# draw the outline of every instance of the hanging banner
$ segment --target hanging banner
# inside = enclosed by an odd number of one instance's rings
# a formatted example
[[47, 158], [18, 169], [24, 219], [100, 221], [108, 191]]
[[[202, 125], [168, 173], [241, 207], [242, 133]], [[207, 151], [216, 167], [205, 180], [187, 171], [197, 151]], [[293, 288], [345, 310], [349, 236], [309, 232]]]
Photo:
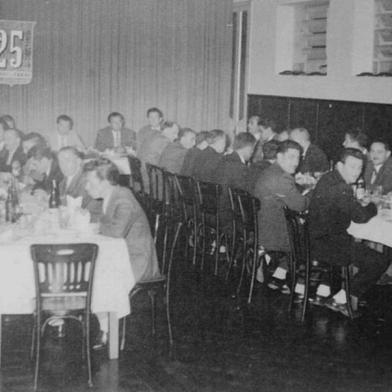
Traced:
[[30, 83], [32, 79], [33, 53], [33, 30], [36, 22], [22, 21], [0, 20], [0, 84], [6, 84], [10, 85], [21, 84], [26, 84]]

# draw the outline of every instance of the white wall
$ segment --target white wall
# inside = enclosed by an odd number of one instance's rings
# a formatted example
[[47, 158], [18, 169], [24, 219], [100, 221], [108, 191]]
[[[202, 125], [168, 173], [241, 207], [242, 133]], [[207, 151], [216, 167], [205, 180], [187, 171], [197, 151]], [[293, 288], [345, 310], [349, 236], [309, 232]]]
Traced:
[[330, 6], [328, 20], [327, 52], [328, 62], [328, 76], [300, 76], [278, 75], [276, 71], [276, 60], [281, 61], [277, 56], [277, 10], [280, 0], [252, 0], [251, 5], [250, 44], [248, 94], [256, 94], [356, 101], [384, 103], [392, 104], [392, 77], [356, 77], [355, 73], [371, 71], [371, 61], [369, 61], [369, 47], [373, 43], [372, 26], [373, 16], [369, 14], [369, 4], [373, 0], [330, 0]]

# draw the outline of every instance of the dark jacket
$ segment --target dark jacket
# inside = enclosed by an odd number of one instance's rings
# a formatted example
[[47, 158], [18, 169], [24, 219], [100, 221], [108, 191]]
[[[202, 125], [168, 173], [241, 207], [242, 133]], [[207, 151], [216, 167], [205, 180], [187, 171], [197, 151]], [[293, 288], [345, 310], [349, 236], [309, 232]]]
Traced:
[[386, 162], [382, 165], [377, 174], [374, 182], [371, 185], [371, 180], [374, 169], [373, 163], [369, 160], [367, 163], [364, 174], [364, 178], [367, 189], [373, 190], [377, 186], [382, 186], [383, 190], [383, 194], [386, 194], [392, 191], [392, 159], [390, 156]]
[[308, 172], [312, 173], [319, 172], [324, 172], [328, 171], [329, 167], [329, 163], [327, 158], [324, 152], [317, 146], [313, 144], [310, 144], [305, 154], [301, 160], [298, 168], [298, 172], [302, 173], [306, 173]]
[[184, 158], [188, 150], [179, 142], [174, 142], [168, 144], [163, 151], [160, 157], [159, 166], [172, 173], [180, 173], [181, 169], [183, 165]]
[[200, 149], [196, 147], [193, 147], [186, 152], [180, 174], [186, 176], [194, 176], [194, 168], [196, 165], [203, 150]]
[[193, 176], [196, 180], [206, 182], [214, 182], [216, 177], [216, 171], [221, 160], [223, 155], [217, 152], [212, 148], [209, 145], [206, 149], [202, 150], [194, 166], [193, 171]]
[[[104, 151], [105, 150], [114, 148], [114, 139], [112, 129], [109, 125], [97, 132], [97, 135], [95, 143], [95, 148], [100, 151]], [[133, 130], [126, 128], [122, 128], [120, 132], [121, 132], [121, 139], [120, 143], [122, 147], [131, 147], [136, 151], [136, 134]]]
[[12, 162], [17, 161], [19, 161], [22, 167], [26, 162], [27, 158], [25, 154], [21, 145], [19, 145], [14, 154], [9, 165], [7, 165], [8, 155], [9, 157], [9, 152], [7, 149], [3, 148], [0, 152], [0, 171], [3, 172], [11, 172], [12, 166]]
[[271, 166], [271, 162], [267, 160], [262, 160], [252, 163], [249, 167], [249, 181], [248, 179], [249, 187], [249, 192], [253, 193], [255, 185], [258, 179], [264, 170]]
[[285, 205], [292, 210], [297, 211], [304, 211], [308, 205], [308, 198], [300, 193], [296, 186], [295, 181], [293, 176], [285, 172], [276, 162], [262, 172], [256, 183], [254, 194], [260, 201], [261, 207], [258, 215], [259, 229], [259, 243], [268, 251], [279, 251], [288, 252], [290, 249], [286, 222], [283, 210]]
[[56, 181], [57, 187], [63, 179], [63, 175], [58, 164], [57, 159], [52, 159], [51, 164], [50, 170], [48, 174], [44, 174], [42, 180], [35, 180], [35, 184], [33, 186], [33, 190], [38, 189], [42, 189], [47, 192], [49, 193], [50, 192], [52, 188], [52, 184], [53, 180]]
[[315, 188], [309, 208], [309, 227], [311, 242], [312, 257], [319, 261], [342, 265], [350, 264], [350, 258], [351, 236], [347, 233], [347, 229], [352, 221], [358, 223], [364, 223], [377, 214], [377, 209], [375, 205], [371, 203], [364, 207], [354, 198], [353, 191], [350, 185], [346, 183], [337, 170], [323, 175]]

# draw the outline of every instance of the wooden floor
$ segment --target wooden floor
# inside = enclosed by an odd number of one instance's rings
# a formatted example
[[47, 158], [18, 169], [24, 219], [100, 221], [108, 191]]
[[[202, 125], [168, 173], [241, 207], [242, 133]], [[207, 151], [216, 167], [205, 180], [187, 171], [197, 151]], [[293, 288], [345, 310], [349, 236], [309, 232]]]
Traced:
[[[135, 311], [128, 328], [126, 349], [119, 361], [108, 361], [104, 350], [94, 351], [94, 389], [89, 389], [85, 380], [85, 373], [77, 347], [79, 336], [73, 325], [66, 324], [66, 337], [58, 338], [55, 330], [49, 332], [46, 340], [40, 391], [103, 391], [107, 392], [134, 391], [175, 392], [190, 391], [269, 391], [273, 392], [298, 391], [354, 391], [392, 391], [392, 287], [377, 287], [369, 296], [370, 309], [360, 319], [352, 322], [329, 310], [313, 308], [305, 326], [297, 322], [299, 307], [290, 318], [286, 313], [288, 297], [257, 286], [252, 307], [241, 306], [223, 283], [218, 280], [211, 282], [207, 298], [202, 300], [192, 275], [183, 274], [174, 308], [175, 320], [176, 356], [169, 359], [164, 314], [160, 305], [157, 339], [152, 339], [149, 329], [149, 308], [145, 298], [139, 298], [135, 304]], [[0, 383], [2, 391], [19, 392], [32, 390], [32, 370], [29, 358], [31, 322], [30, 316], [8, 316], [3, 319], [3, 366]]]

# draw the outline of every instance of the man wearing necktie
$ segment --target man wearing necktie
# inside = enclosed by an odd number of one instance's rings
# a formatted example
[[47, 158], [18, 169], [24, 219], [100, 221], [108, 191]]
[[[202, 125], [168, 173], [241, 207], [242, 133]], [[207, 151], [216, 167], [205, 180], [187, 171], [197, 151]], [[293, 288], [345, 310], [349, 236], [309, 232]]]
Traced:
[[111, 150], [116, 150], [130, 148], [135, 150], [136, 146], [136, 135], [134, 131], [124, 127], [125, 123], [124, 117], [121, 113], [115, 112], [109, 113], [108, 120], [109, 126], [106, 127], [98, 131], [95, 143], [95, 148], [100, 151]]
[[370, 151], [370, 160], [366, 167], [364, 175], [366, 186], [371, 192], [382, 186], [382, 193], [386, 194], [392, 191], [392, 161], [390, 148], [387, 142], [382, 140], [376, 140], [371, 144]]

